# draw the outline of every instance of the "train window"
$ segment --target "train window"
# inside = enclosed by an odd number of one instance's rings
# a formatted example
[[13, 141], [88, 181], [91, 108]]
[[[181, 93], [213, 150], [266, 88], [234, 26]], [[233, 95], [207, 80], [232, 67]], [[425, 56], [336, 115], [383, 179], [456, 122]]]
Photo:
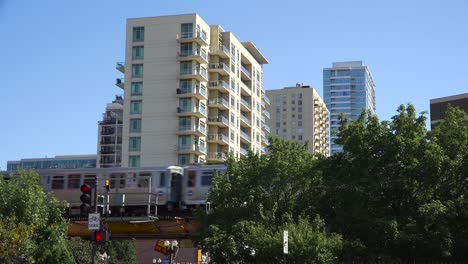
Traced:
[[70, 189], [76, 189], [80, 188], [80, 175], [69, 175], [68, 178], [68, 183], [67, 188]]
[[201, 185], [204, 186], [211, 186], [211, 184], [213, 176], [213, 171], [203, 171], [202, 174], [201, 181]]
[[90, 187], [94, 187], [96, 182], [96, 175], [85, 175], [84, 182], [84, 184], [86, 184], [90, 186]]
[[64, 187], [64, 176], [53, 176], [52, 183], [52, 189], [54, 190], [59, 189], [63, 189]]
[[195, 187], [196, 179], [196, 171], [188, 171], [188, 177], [187, 186], [190, 187]]
[[141, 188], [149, 187], [148, 186], [149, 182], [148, 179], [139, 179], [138, 183], [138, 187]]
[[166, 182], [165, 177], [165, 173], [163, 172], [160, 173], [159, 183], [159, 187], [165, 187], [166, 184], [164, 183]]

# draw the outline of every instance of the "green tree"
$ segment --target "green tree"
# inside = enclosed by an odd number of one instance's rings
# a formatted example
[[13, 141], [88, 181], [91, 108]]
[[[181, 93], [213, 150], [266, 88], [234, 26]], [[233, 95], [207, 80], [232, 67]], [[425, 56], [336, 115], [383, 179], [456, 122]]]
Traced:
[[[330, 263], [334, 261], [341, 245], [341, 238], [337, 235], [330, 235], [325, 231], [323, 222], [317, 215], [319, 204], [317, 197], [321, 194], [321, 174], [319, 168], [319, 159], [308, 152], [307, 146], [270, 137], [269, 154], [261, 156], [249, 152], [248, 156], [237, 161], [230, 157], [227, 162], [228, 169], [226, 175], [215, 175], [209, 199], [214, 208], [210, 214], [203, 216], [201, 233], [202, 246], [209, 251], [214, 261], [222, 263], [241, 262], [249, 262], [272, 263], [281, 261], [283, 257], [282, 250], [282, 232], [287, 228], [291, 233], [289, 262], [294, 263], [314, 262], [319, 263]], [[318, 250], [304, 250], [311, 247]]]
[[68, 227], [68, 223], [62, 216], [63, 206], [54, 198], [45, 193], [39, 183], [39, 178], [38, 174], [32, 171], [20, 171], [10, 175], [10, 179], [6, 182], [2, 177], [0, 180], [0, 225], [1, 247], [0, 262], [8, 263], [23, 262], [50, 263], [74, 263], [72, 256], [68, 250], [66, 244], [66, 232]]
[[[322, 198], [322, 214], [332, 230], [342, 234], [345, 241], [343, 254], [343, 258], [370, 260], [374, 259], [427, 260], [449, 260], [456, 251], [455, 248], [466, 243], [466, 228], [460, 225], [466, 218], [466, 212], [462, 208], [466, 190], [461, 184], [466, 181], [466, 173], [463, 174], [466, 155], [467, 132], [465, 115], [461, 113], [449, 114], [439, 128], [443, 133], [435, 131], [432, 136], [425, 128], [426, 119], [423, 113], [418, 116], [412, 105], [402, 106], [392, 120], [380, 122], [377, 117], [364, 112], [356, 122], [349, 122], [343, 117], [337, 143], [343, 145], [343, 152], [335, 155], [323, 163], [325, 194]], [[458, 223], [458, 232], [464, 233], [455, 246], [453, 238], [457, 235], [451, 227], [452, 223]], [[459, 208], [457, 217], [453, 217], [454, 207]]]

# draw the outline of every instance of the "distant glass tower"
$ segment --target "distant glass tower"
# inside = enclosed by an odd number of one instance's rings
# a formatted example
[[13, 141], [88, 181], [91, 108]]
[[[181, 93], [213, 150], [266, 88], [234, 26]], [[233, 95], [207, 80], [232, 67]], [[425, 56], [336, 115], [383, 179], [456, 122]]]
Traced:
[[331, 155], [342, 151], [342, 146], [334, 143], [335, 138], [334, 131], [338, 130], [340, 125], [338, 119], [339, 114], [342, 113], [352, 120], [357, 120], [364, 108], [374, 114], [376, 109], [375, 85], [371, 74], [367, 66], [363, 65], [362, 61], [351, 61], [349, 62], [337, 62], [333, 63], [331, 68], [324, 68], [323, 73], [323, 95], [324, 101], [330, 113], [331, 147], [330, 145]]

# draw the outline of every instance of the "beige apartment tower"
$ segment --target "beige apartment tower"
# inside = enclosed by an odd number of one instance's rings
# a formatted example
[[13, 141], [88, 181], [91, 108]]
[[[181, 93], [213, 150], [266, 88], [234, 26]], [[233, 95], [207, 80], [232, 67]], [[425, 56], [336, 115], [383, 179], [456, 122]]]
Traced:
[[314, 88], [298, 84], [294, 87], [288, 87], [276, 90], [267, 90], [267, 95], [271, 100], [271, 104], [268, 108], [273, 115], [267, 122], [271, 128], [272, 135], [283, 139], [296, 141], [300, 143], [309, 142], [309, 149], [311, 153], [318, 153], [329, 157], [329, 113], [325, 104]]
[[124, 73], [125, 79], [117, 79], [117, 85], [124, 90], [124, 116], [122, 150], [122, 167], [137, 167], [144, 166], [225, 162], [227, 153], [231, 153], [236, 157], [243, 157], [249, 149], [256, 153], [262, 153], [267, 143], [268, 128], [265, 123], [267, 114], [265, 108], [269, 104], [263, 89], [262, 65], [269, 63], [252, 42], [240, 42], [231, 32], [225, 32], [219, 25], [209, 26], [196, 14], [127, 19], [125, 63], [117, 63], [117, 69]]

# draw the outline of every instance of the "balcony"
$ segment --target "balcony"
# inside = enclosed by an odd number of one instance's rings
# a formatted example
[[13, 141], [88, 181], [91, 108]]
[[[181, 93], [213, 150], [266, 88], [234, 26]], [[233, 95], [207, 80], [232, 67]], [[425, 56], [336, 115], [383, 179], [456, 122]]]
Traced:
[[243, 139], [248, 143], [250, 143], [251, 139], [249, 135], [243, 131], [240, 131], [241, 140]]
[[209, 134], [208, 137], [207, 141], [210, 143], [215, 143], [223, 145], [228, 145], [229, 141], [228, 136], [227, 136], [223, 134]]
[[200, 69], [190, 70], [181, 71], [179, 75], [179, 79], [195, 79], [201, 82], [205, 82], [208, 81], [207, 72], [205, 68], [201, 67]]
[[223, 116], [209, 116], [208, 119], [208, 124], [211, 125], [216, 125], [220, 127], [229, 127], [229, 123], [227, 118]]
[[188, 51], [178, 52], [178, 60], [181, 61], [194, 60], [200, 63], [208, 63], [208, 57], [206, 51], [202, 49], [198, 49], [193, 51]]
[[192, 32], [185, 32], [181, 34], [177, 34], [177, 41], [181, 43], [189, 43], [196, 42], [201, 45], [208, 45], [208, 38], [205, 32], [196, 32], [195, 34]]
[[220, 47], [210, 47], [210, 53], [214, 55], [220, 56], [222, 58], [229, 58], [229, 49], [223, 45], [218, 46]]
[[266, 124], [262, 124], [264, 130], [268, 132], [269, 134], [270, 132], [270, 127]]
[[246, 127], [251, 127], [251, 123], [249, 119], [245, 116], [242, 113], [240, 116], [241, 121], [241, 125], [248, 126]]
[[177, 150], [178, 154], [183, 154], [190, 153], [198, 155], [206, 155], [207, 151], [206, 150], [206, 146], [202, 145], [195, 144], [193, 145], [180, 145]]
[[182, 107], [178, 107], [177, 110], [177, 116], [185, 116], [190, 115], [195, 116], [199, 118], [206, 118], [207, 116], [207, 111], [205, 106], [201, 106], [197, 107], [187, 108]]
[[216, 81], [211, 81], [208, 83], [208, 87], [211, 89], [217, 90], [221, 92], [228, 93], [229, 91], [229, 87], [228, 83], [223, 80], [220, 80]]
[[209, 152], [207, 156], [207, 161], [218, 162], [223, 162], [227, 160], [227, 155], [223, 152]]
[[241, 108], [242, 110], [250, 112], [251, 110], [249, 102], [248, 103], [245, 99], [241, 98]]
[[229, 68], [226, 64], [222, 63], [210, 63], [209, 66], [209, 70], [210, 72], [214, 72], [218, 73], [222, 75], [229, 75]]
[[263, 109], [265, 110], [262, 110], [262, 114], [269, 119], [271, 118], [270, 115], [270, 114], [267, 110]]
[[245, 157], [246, 155], [247, 157], [248, 151], [247, 150], [241, 147], [240, 148], [240, 154]]
[[125, 79], [123, 78], [117, 78], [116, 81], [116, 86], [120, 87], [118, 88], [124, 89], [124, 87]]
[[222, 98], [211, 98], [213, 99], [209, 99], [208, 103], [208, 107], [214, 107], [218, 108], [222, 110], [226, 110], [229, 109], [229, 103], [226, 99]]
[[264, 94], [262, 98], [263, 98], [263, 102], [264, 100], [267, 105], [271, 105], [270, 99]]
[[176, 96], [177, 98], [181, 98], [194, 97], [201, 100], [206, 100], [207, 98], [207, 90], [205, 86], [203, 85], [198, 85], [194, 87], [182, 88], [177, 88], [176, 93], [177, 93]]
[[202, 126], [192, 125], [186, 125], [184, 126], [180, 126], [176, 134], [181, 135], [186, 135], [191, 134], [199, 136], [206, 136], [206, 127]]
[[245, 78], [243, 79], [251, 80], [251, 74], [241, 63], [241, 77]]
[[245, 96], [251, 96], [252, 94], [252, 92], [244, 82], [241, 82], [241, 94]]
[[125, 66], [124, 62], [117, 62], [116, 65], [116, 69], [120, 71], [121, 73], [125, 73]]

